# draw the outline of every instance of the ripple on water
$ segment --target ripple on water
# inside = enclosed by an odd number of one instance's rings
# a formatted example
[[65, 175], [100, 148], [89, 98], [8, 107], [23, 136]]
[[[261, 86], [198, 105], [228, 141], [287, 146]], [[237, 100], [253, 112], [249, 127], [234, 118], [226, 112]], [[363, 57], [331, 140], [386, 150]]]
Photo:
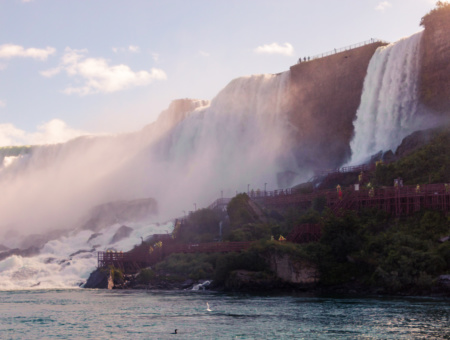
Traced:
[[[450, 310], [449, 300], [437, 299], [379, 298], [347, 298], [281, 296], [267, 297], [243, 295], [229, 295], [210, 292], [199, 294], [195, 292], [140, 292], [80, 290], [60, 291], [40, 291], [0, 292], [0, 324], [1, 338], [52, 338], [115, 339], [130, 338], [137, 339], [158, 338], [195, 339], [201, 338], [210, 339], [290, 339], [294, 338], [317, 339], [366, 339], [442, 338], [450, 335], [448, 330]], [[171, 335], [176, 327], [179, 336]], [[206, 311], [207, 301], [212, 311]]]

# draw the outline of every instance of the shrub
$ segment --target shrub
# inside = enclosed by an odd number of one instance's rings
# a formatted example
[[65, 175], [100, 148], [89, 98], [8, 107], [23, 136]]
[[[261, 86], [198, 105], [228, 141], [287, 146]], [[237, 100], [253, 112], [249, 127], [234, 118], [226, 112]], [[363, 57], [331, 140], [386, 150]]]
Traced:
[[149, 284], [155, 277], [156, 276], [154, 271], [148, 268], [146, 268], [141, 270], [137, 277], [138, 282], [142, 284]]

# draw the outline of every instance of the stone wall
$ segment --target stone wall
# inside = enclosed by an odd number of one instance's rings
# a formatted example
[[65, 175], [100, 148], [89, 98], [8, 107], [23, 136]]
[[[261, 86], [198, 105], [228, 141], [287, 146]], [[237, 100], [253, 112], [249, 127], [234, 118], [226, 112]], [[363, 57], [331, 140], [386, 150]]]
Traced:
[[377, 42], [322, 58], [306, 62], [302, 62], [291, 67], [291, 100], [290, 121], [296, 129], [295, 136], [295, 144], [303, 146], [295, 152], [299, 163], [313, 164], [318, 168], [339, 167], [351, 156], [350, 143], [354, 133], [353, 122], [360, 103], [364, 80], [366, 76], [369, 63], [376, 49], [384, 44]]

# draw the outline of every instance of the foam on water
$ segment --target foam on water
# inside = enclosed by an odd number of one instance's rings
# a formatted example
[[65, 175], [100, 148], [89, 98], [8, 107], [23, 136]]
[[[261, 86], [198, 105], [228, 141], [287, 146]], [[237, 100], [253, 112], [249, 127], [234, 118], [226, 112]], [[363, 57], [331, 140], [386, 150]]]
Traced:
[[128, 251], [141, 242], [141, 237], [145, 238], [155, 233], [164, 233], [173, 229], [172, 222], [160, 225], [150, 224], [126, 224], [134, 229], [129, 237], [111, 244], [111, 239], [121, 225], [116, 224], [102, 230], [101, 234], [89, 240], [94, 232], [85, 230], [47, 242], [40, 251], [39, 255], [31, 257], [25, 257], [14, 255], [0, 261], [0, 290], [66, 288], [77, 288], [86, 281], [90, 273], [97, 267], [97, 251], [104, 251], [108, 249], [119, 251]]

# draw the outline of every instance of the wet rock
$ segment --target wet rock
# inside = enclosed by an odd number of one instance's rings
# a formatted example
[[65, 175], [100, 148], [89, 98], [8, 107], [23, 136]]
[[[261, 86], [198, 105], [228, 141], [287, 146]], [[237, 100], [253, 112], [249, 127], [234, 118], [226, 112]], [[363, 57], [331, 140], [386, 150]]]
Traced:
[[87, 288], [108, 289], [113, 289], [114, 285], [113, 279], [110, 270], [100, 268], [92, 272], [83, 288]]
[[91, 253], [95, 251], [95, 248], [94, 248], [90, 250], [79, 250], [74, 253], [70, 254], [69, 257], [71, 257], [84, 253]]
[[440, 275], [438, 279], [438, 285], [443, 288], [450, 291], [450, 275]]
[[304, 260], [300, 261], [298, 260], [294, 261], [287, 255], [282, 255], [272, 254], [269, 259], [270, 268], [275, 274], [278, 278], [286, 282], [296, 284], [314, 284], [318, 282], [319, 276], [319, 271], [316, 265], [309, 261]]
[[185, 281], [181, 284], [181, 288], [183, 289], [187, 289], [190, 288], [194, 285], [195, 281], [191, 279], [189, 279]]
[[110, 243], [111, 244], [115, 243], [125, 238], [129, 237], [129, 236], [133, 230], [132, 228], [128, 227], [123, 225], [123, 226], [120, 227], [114, 235], [111, 240]]
[[34, 256], [39, 254], [39, 248], [37, 247], [29, 247], [31, 248], [23, 249], [18, 249], [20, 248], [13, 249], [0, 253], [0, 261], [11, 256], [16, 255], [24, 257], [29, 257]]
[[137, 222], [146, 220], [153, 216], [157, 213], [157, 203], [155, 199], [149, 198], [136, 200], [111, 202], [94, 207], [85, 218], [81, 228], [84, 230], [88, 229], [93, 231], [97, 231], [110, 225], [124, 221]]
[[33, 234], [25, 236], [21, 241], [19, 246], [21, 249], [25, 249], [34, 247], [37, 248], [41, 248], [47, 243], [52, 240], [58, 239], [59, 238], [67, 234], [67, 230], [53, 230], [43, 234]]
[[97, 237], [102, 235], [104, 233], [93, 233], [90, 237], [87, 242], [89, 243], [90, 241]]

